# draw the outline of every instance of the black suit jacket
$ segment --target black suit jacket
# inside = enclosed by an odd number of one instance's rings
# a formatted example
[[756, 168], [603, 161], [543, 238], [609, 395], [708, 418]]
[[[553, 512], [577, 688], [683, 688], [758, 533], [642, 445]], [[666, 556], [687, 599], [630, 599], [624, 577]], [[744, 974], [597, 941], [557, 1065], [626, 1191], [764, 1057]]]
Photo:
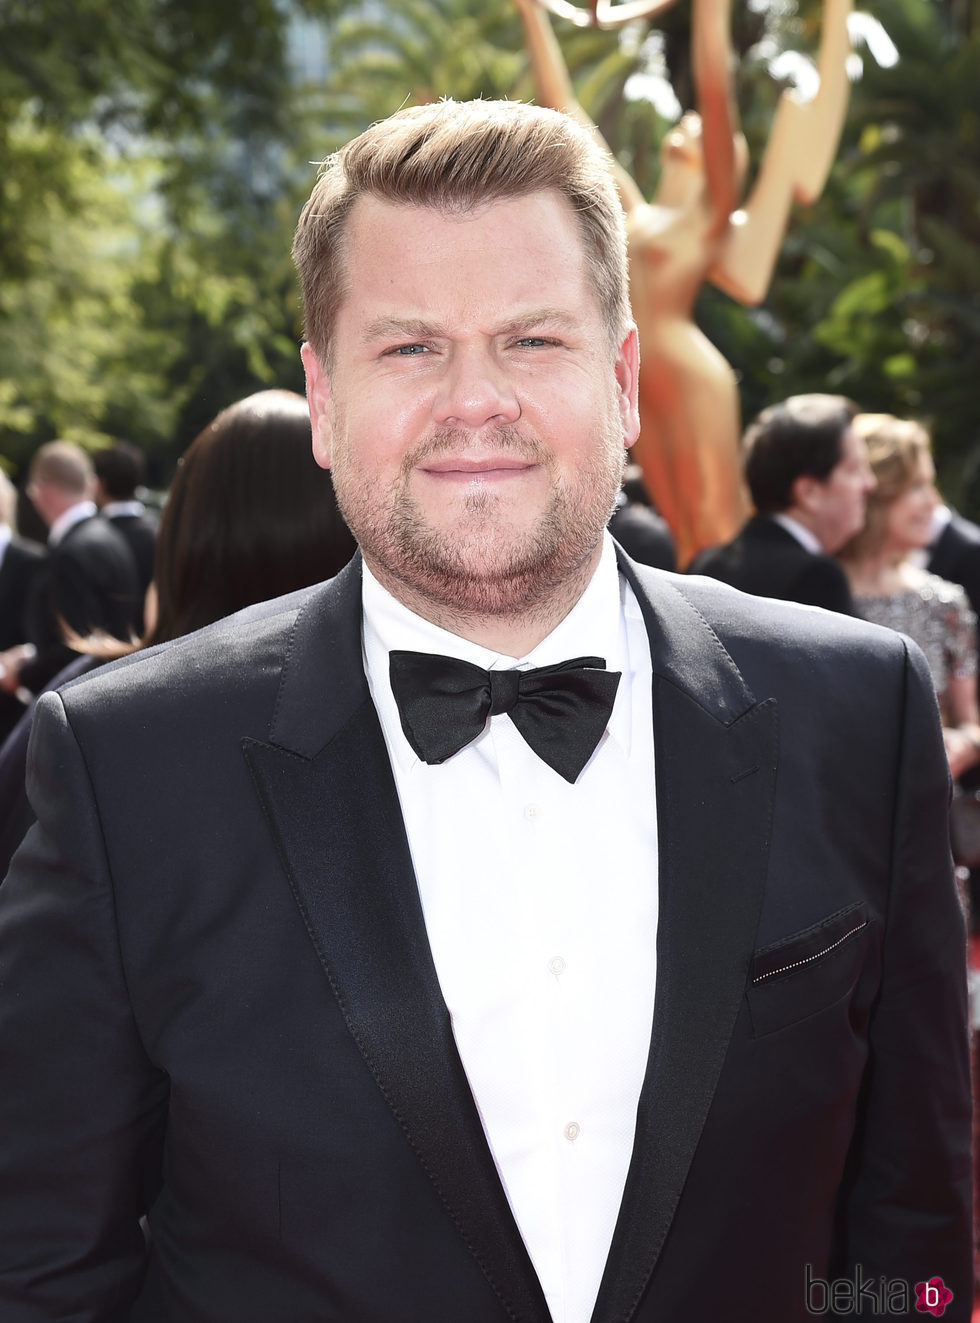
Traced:
[[608, 523], [609, 531], [631, 558], [641, 564], [672, 571], [676, 569], [676, 557], [673, 539], [666, 521], [649, 507], [637, 503], [625, 502], [615, 510]]
[[927, 570], [941, 577], [961, 585], [967, 593], [973, 610], [980, 616], [980, 526], [954, 513], [931, 549]]
[[106, 515], [108, 522], [122, 534], [130, 547], [136, 562], [141, 587], [144, 592], [153, 577], [155, 550], [158, 525], [157, 519], [147, 513]]
[[845, 614], [856, 614], [848, 582], [842, 568], [829, 556], [810, 553], [779, 523], [766, 515], [753, 515], [730, 543], [707, 549], [696, 556], [688, 568], [688, 573], [708, 575], [750, 594], [824, 607]]
[[156, 518], [145, 512], [140, 514], [118, 514], [105, 516], [110, 524], [122, 534], [130, 548], [136, 565], [141, 603], [139, 614], [139, 628], [142, 633], [142, 600], [154, 574], [155, 551], [158, 526]]
[[29, 612], [28, 641], [36, 644], [37, 656], [20, 671], [22, 683], [36, 693], [76, 656], [64, 643], [63, 622], [80, 635], [100, 630], [124, 640], [137, 631], [143, 605], [134, 558], [123, 535], [97, 514], [74, 524], [56, 546], [50, 549], [47, 566], [35, 582]]
[[41, 546], [13, 535], [0, 562], [0, 652], [26, 641], [26, 612], [30, 587], [35, 577], [45, 564], [46, 550]]
[[[43, 547], [14, 535], [8, 544], [0, 565], [0, 652], [27, 641], [27, 606], [32, 583], [44, 565], [46, 553]], [[13, 695], [2, 692], [0, 696], [0, 742], [8, 736], [24, 712], [24, 705]]]
[[[98, 672], [39, 702], [29, 776], [38, 819], [0, 891], [0, 1079], [0, 1178], [0, 1316], [8, 1323], [70, 1318], [76, 1323], [548, 1323], [546, 1304], [501, 1186], [458, 1055], [431, 956], [390, 765], [361, 664], [358, 562], [330, 581]], [[946, 1318], [966, 1323], [971, 1309], [971, 1182], [963, 927], [951, 880], [946, 833], [947, 777], [932, 688], [922, 656], [898, 634], [844, 618], [748, 598], [710, 581], [627, 567], [649, 627], [654, 673], [660, 900], [656, 1010], [632, 1163], [594, 1323], [803, 1323], [806, 1275], [942, 1276], [957, 1297]], [[146, 1209], [154, 1246], [148, 1260], [137, 1220]]]

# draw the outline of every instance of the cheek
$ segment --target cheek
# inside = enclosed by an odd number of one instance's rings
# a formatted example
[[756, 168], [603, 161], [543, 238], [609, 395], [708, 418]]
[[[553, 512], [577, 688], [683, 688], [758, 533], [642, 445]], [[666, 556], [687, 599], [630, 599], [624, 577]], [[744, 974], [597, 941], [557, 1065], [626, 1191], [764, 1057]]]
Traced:
[[402, 449], [397, 438], [400, 434], [389, 410], [379, 408], [375, 402], [370, 408], [348, 407], [335, 409], [331, 421], [333, 470], [342, 474], [355, 473], [366, 478], [383, 475], [397, 469]]

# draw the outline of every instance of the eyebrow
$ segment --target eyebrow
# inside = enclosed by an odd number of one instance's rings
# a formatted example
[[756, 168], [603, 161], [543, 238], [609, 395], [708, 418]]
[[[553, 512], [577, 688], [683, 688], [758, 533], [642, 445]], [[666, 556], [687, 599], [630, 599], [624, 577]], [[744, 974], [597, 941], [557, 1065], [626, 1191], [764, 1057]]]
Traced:
[[[433, 338], [448, 338], [449, 332], [443, 325], [415, 317], [405, 318], [382, 316], [370, 321], [365, 329], [364, 338], [369, 342], [393, 338], [411, 340], [423, 340]], [[579, 320], [560, 308], [544, 307], [522, 313], [502, 325], [495, 334], [520, 335], [535, 329], [548, 328], [567, 331], [578, 328]]]
[[426, 339], [443, 335], [444, 331], [438, 325], [416, 318], [379, 317], [370, 322], [365, 329], [364, 338], [369, 341], [393, 338], [416, 339]]

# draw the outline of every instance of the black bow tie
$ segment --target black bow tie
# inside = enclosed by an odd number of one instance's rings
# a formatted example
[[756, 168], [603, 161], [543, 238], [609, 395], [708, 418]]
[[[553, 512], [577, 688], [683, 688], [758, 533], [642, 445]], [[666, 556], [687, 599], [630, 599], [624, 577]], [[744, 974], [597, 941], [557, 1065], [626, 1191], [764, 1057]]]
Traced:
[[417, 755], [427, 764], [439, 764], [461, 750], [484, 730], [488, 716], [506, 712], [532, 750], [567, 781], [574, 783], [594, 751], [608, 722], [622, 673], [606, 671], [604, 658], [581, 657], [553, 666], [527, 670], [486, 671], [478, 666], [446, 656], [399, 650], [390, 652], [390, 680], [406, 738]]

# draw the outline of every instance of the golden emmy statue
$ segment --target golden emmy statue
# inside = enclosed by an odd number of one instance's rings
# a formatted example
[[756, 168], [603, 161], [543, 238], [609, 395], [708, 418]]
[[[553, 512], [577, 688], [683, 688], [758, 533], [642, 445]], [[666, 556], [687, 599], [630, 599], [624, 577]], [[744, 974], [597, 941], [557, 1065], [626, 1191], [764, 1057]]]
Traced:
[[[747, 167], [746, 147], [738, 128], [732, 88], [733, 52], [730, 33], [730, 0], [692, 0], [692, 70], [698, 113], [687, 113], [663, 142], [658, 190], [649, 204], [626, 171], [616, 166], [617, 183], [627, 219], [632, 299], [641, 345], [640, 389], [642, 432], [634, 452], [654, 502], [670, 526], [682, 568], [703, 547], [728, 540], [740, 526], [747, 508], [739, 461], [740, 411], [735, 377], [727, 361], [696, 325], [692, 313], [699, 289], [706, 279], [746, 305], [758, 303], [766, 294], [794, 200], [807, 204], [820, 195], [837, 150], [848, 98], [846, 61], [850, 46], [846, 24], [852, 0], [826, 0], [818, 60], [819, 92], [808, 102], [789, 91], [781, 96], [761, 166], [746, 202], [738, 206]], [[596, 129], [575, 97], [568, 71], [545, 10], [582, 25], [610, 27], [664, 11], [675, 0], [591, 0], [586, 11], [565, 0], [515, 0], [524, 24], [532, 71], [540, 103], [564, 110]]]

